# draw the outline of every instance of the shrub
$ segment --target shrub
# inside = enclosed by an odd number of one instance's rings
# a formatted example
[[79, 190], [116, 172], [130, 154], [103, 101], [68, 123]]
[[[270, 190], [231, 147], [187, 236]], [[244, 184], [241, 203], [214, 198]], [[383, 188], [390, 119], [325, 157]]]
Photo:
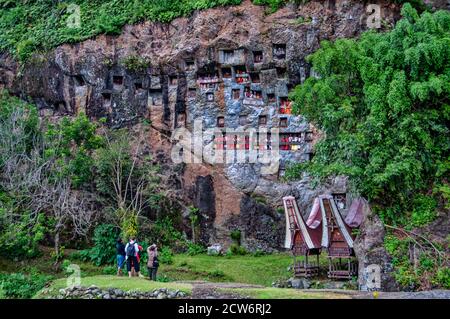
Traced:
[[240, 245], [241, 237], [241, 231], [239, 230], [233, 230], [232, 232], [231, 230], [230, 236], [233, 241], [238, 245]]
[[173, 264], [173, 253], [171, 249], [167, 247], [163, 247], [159, 252], [159, 254], [158, 258], [160, 262], [160, 263], [165, 264], [169, 264], [167, 265]]
[[0, 274], [0, 281], [1, 293], [7, 298], [16, 298], [27, 299], [31, 298], [49, 282], [53, 278], [50, 276], [41, 275], [37, 274], [25, 275], [21, 273], [13, 273], [11, 274]]
[[412, 212], [411, 219], [412, 225], [416, 227], [424, 226], [434, 220], [436, 216], [436, 210], [437, 204], [435, 199], [429, 196], [423, 195], [419, 194], [421, 195], [417, 195], [413, 202], [413, 206], [414, 208]]
[[205, 246], [204, 248], [202, 245], [190, 242], [188, 242], [188, 246], [187, 253], [188, 255], [192, 256], [204, 253], [206, 252]]
[[255, 257], [260, 257], [268, 254], [267, 253], [267, 252], [264, 251], [260, 249], [258, 249], [252, 253], [252, 256]]
[[245, 248], [241, 246], [236, 244], [232, 244], [229, 249], [230, 253], [234, 255], [246, 255], [248, 253], [246, 249]]
[[[101, 224], [95, 228], [93, 240], [94, 240], [94, 246], [89, 251], [89, 260], [93, 262], [97, 266], [109, 264], [114, 263], [116, 254], [116, 242], [119, 235], [119, 230], [116, 226], [109, 224]], [[82, 253], [83, 256], [86, 256], [86, 253]]]
[[450, 268], [448, 267], [442, 267], [444, 268], [440, 268], [437, 273], [437, 281], [439, 285], [446, 289], [450, 289]]
[[102, 273], [105, 275], [115, 275], [117, 272], [117, 267], [115, 266], [107, 266], [103, 268]]
[[129, 70], [137, 73], [140, 72], [145, 72], [145, 70], [149, 67], [150, 63], [149, 61], [143, 58], [136, 56], [128, 56], [121, 61], [124, 66]]

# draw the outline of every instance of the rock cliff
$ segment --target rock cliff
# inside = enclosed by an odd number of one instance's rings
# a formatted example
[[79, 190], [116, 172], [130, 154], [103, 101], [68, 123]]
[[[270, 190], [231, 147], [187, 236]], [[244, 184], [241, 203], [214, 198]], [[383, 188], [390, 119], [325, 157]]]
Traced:
[[[198, 207], [201, 213], [201, 239], [207, 243], [221, 242], [226, 245], [230, 244], [229, 230], [240, 229], [243, 235], [243, 244], [249, 249], [280, 249], [284, 234], [284, 214], [280, 211], [283, 195], [294, 195], [298, 199], [300, 209], [307, 214], [315, 196], [325, 193], [347, 194], [345, 178], [336, 178], [321, 186], [314, 186], [306, 175], [301, 181], [286, 183], [281, 180], [285, 167], [292, 161], [307, 161], [314, 155], [314, 143], [320, 133], [300, 116], [291, 116], [288, 95], [290, 89], [314, 74], [305, 58], [319, 47], [319, 41], [355, 37], [367, 28], [368, 13], [366, 2], [342, 0], [311, 1], [303, 5], [290, 4], [273, 14], [267, 15], [264, 7], [253, 5], [249, 0], [238, 6], [204, 10], [166, 24], [150, 22], [125, 26], [120, 36], [99, 36], [81, 43], [60, 46], [51, 52], [35, 56], [24, 66], [19, 67], [13, 59], [5, 55], [0, 57], [0, 86], [8, 88], [12, 93], [34, 102], [42, 116], [55, 117], [84, 112], [94, 119], [106, 118], [110, 127], [131, 127], [138, 131], [143, 120], [152, 124], [147, 134], [148, 148], [156, 160], [164, 163], [171, 185], [181, 203]], [[174, 132], [178, 129], [186, 129], [185, 134], [193, 133], [195, 121], [200, 119], [204, 129], [216, 129], [215, 135], [201, 140], [203, 146], [213, 143], [216, 150], [228, 146], [232, 151], [240, 145], [245, 151], [249, 142], [244, 135], [240, 142], [224, 143], [217, 129], [279, 128], [280, 156], [279, 168], [264, 175], [264, 164], [234, 161], [218, 164], [211, 164], [204, 161], [178, 164], [173, 163], [172, 148], [177, 142]], [[379, 1], [383, 29], [393, 24], [398, 17], [399, 7], [387, 1]], [[270, 143], [277, 137], [273, 136], [261, 145], [259, 149], [270, 149]]]

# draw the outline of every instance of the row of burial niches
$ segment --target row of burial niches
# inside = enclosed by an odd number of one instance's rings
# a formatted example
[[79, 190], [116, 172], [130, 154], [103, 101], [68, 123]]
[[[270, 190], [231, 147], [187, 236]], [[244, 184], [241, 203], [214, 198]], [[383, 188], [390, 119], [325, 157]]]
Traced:
[[[292, 125], [297, 117], [292, 115], [292, 104], [288, 98], [288, 90], [296, 83], [290, 83], [286, 60], [286, 44], [274, 44], [268, 55], [264, 50], [231, 49], [221, 49], [217, 51], [217, 58], [215, 62], [197, 67], [199, 63], [193, 58], [187, 58], [182, 61], [186, 83], [184, 88], [187, 107], [181, 111], [177, 110], [175, 122], [177, 126], [184, 126], [198, 116], [189, 113], [202, 113], [202, 108], [209, 107], [217, 110], [215, 123], [209, 121], [210, 125], [226, 128], [233, 120], [232, 127], [245, 125], [250, 127], [267, 126], [280, 128], [279, 144], [282, 151], [304, 151], [307, 159], [312, 157], [312, 153], [309, 148], [302, 147], [302, 143], [312, 140], [312, 133], [306, 130], [300, 131], [297, 125]], [[130, 84], [125, 83], [123, 76], [117, 75], [113, 76], [112, 82], [115, 90], [119, 90], [128, 85], [134, 86], [135, 94], [140, 95], [143, 91], [148, 91], [148, 105], [151, 111], [151, 107], [163, 107], [163, 87], [168, 91], [168, 95], [178, 93], [177, 89], [180, 81], [180, 73], [164, 75], [151, 75], [147, 81], [136, 81]], [[245, 142], [236, 144], [217, 142], [218, 148], [235, 148], [250, 149], [250, 144]], [[105, 104], [111, 105], [112, 96], [108, 93], [104, 95]], [[228, 115], [229, 108], [239, 109], [239, 114]], [[264, 145], [257, 145], [258, 149], [265, 148], [270, 149], [271, 143]], [[161, 79], [167, 80], [167, 86], [162, 86]], [[220, 109], [219, 105], [226, 105]]]

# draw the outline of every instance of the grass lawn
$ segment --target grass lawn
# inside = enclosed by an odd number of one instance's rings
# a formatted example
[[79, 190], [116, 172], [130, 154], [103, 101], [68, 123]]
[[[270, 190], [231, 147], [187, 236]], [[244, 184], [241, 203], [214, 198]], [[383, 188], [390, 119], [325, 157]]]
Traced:
[[[287, 270], [292, 263], [292, 256], [287, 253], [280, 253], [257, 257], [251, 256], [235, 256], [225, 257], [209, 256], [205, 254], [193, 256], [182, 254], [174, 255], [174, 261], [172, 265], [161, 265], [159, 274], [166, 276], [171, 280], [204, 280], [214, 282], [235, 282], [267, 286], [271, 286], [272, 282], [281, 279], [287, 279], [292, 276], [292, 272]], [[326, 263], [325, 257], [321, 262]]]
[[252, 298], [259, 299], [350, 299], [350, 295], [334, 293], [332, 292], [324, 292], [314, 291], [314, 292], [295, 290], [296, 289], [278, 288], [267, 287], [265, 288], [243, 288], [223, 289], [219, 289], [219, 291], [238, 294], [244, 296], [248, 296]]
[[[134, 278], [112, 276], [110, 275], [99, 275], [97, 276], [85, 277], [81, 278], [81, 286], [87, 287], [94, 285], [102, 289], [115, 288], [127, 291], [151, 291], [160, 288], [165, 288], [174, 290], [178, 289], [186, 293], [191, 294], [192, 290], [192, 285], [184, 283], [166, 282], [157, 282], [146, 280], [148, 279], [133, 277]], [[60, 289], [67, 287], [66, 278], [61, 278], [52, 282], [49, 288], [45, 289], [49, 291], [47, 295], [42, 290], [36, 294], [35, 298], [40, 298], [51, 297], [57, 295]]]

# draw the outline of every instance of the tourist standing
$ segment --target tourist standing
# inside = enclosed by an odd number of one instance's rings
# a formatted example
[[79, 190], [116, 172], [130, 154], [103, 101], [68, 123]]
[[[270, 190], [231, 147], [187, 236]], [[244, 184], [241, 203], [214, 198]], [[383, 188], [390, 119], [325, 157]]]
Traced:
[[130, 278], [131, 276], [132, 278], [132, 267], [133, 265], [135, 271], [138, 276], [140, 275], [140, 266], [137, 257], [139, 250], [139, 248], [137, 242], [136, 242], [134, 237], [132, 237], [125, 247], [126, 256], [127, 264], [127, 270]]
[[125, 250], [125, 246], [121, 238], [118, 238], [116, 245], [117, 263], [117, 276], [121, 276], [122, 274], [122, 269], [124, 265], [126, 254]]
[[158, 256], [157, 245], [153, 244], [147, 248], [148, 258], [147, 267], [150, 281], [151, 280], [156, 281], [156, 277], [157, 271], [159, 264], [158, 260]]

